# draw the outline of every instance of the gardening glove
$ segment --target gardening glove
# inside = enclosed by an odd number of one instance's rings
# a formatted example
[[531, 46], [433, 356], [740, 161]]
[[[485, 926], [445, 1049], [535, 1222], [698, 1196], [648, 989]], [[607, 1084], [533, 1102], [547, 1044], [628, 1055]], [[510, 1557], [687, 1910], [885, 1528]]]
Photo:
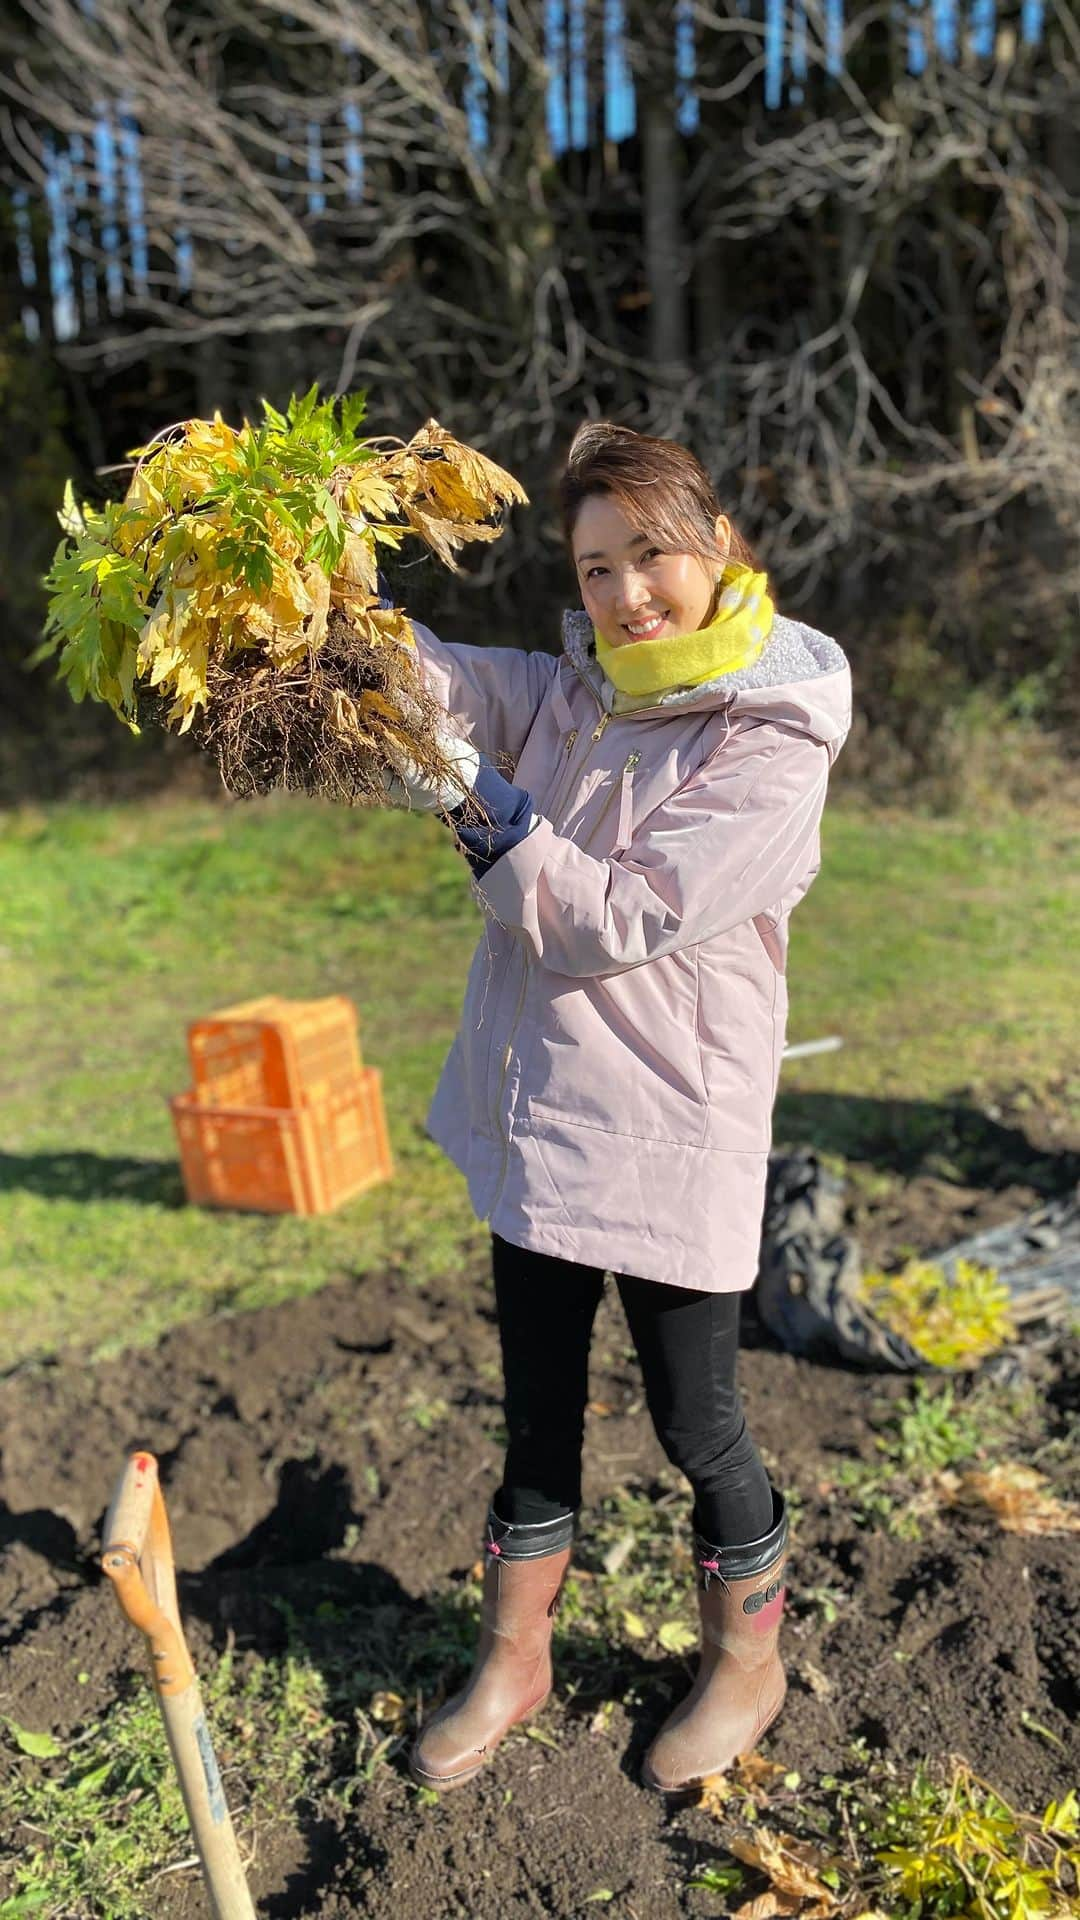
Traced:
[[404, 750], [398, 747], [393, 753], [393, 771], [387, 771], [383, 777], [384, 795], [389, 805], [419, 811], [449, 811], [462, 805], [474, 788], [480, 765], [480, 754], [472, 744], [451, 730], [448, 724], [440, 722], [436, 734], [439, 751], [446, 764], [441, 776], [424, 775]]
[[399, 749], [395, 755], [396, 772], [383, 775], [384, 794], [389, 805], [421, 811], [438, 811], [450, 827], [476, 878], [480, 879], [494, 862], [535, 828], [541, 816], [534, 811], [530, 794], [505, 779], [488, 759], [467, 742], [440, 725], [437, 735], [439, 746], [449, 764], [449, 772], [437, 780], [423, 775]]

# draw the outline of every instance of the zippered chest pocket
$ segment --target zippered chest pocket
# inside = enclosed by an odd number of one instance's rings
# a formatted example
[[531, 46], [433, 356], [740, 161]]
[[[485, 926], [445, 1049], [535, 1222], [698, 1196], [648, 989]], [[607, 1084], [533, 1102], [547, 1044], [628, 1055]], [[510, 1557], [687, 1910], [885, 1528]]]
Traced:
[[598, 809], [590, 819], [588, 812], [582, 821], [582, 832], [573, 834], [576, 842], [599, 856], [612, 856], [624, 851], [630, 844], [633, 834], [634, 771], [641, 759], [641, 750], [633, 750], [627, 756], [620, 771], [614, 772], [611, 780], [598, 800]]

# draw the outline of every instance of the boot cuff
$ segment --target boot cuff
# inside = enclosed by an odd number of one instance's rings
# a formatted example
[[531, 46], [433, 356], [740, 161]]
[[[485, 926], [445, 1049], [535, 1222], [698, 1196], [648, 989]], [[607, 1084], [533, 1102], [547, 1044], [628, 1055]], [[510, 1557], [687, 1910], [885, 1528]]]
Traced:
[[492, 1508], [488, 1513], [485, 1546], [488, 1555], [510, 1561], [537, 1559], [566, 1549], [572, 1545], [576, 1516], [575, 1512], [546, 1522], [529, 1524], [512, 1524], [501, 1519]]
[[756, 1540], [743, 1545], [717, 1547], [695, 1531], [694, 1540], [696, 1559], [704, 1572], [706, 1586], [710, 1577], [721, 1577], [726, 1582], [754, 1578], [770, 1569], [787, 1550], [789, 1530], [787, 1512], [782, 1495], [773, 1489], [773, 1525], [768, 1533]]

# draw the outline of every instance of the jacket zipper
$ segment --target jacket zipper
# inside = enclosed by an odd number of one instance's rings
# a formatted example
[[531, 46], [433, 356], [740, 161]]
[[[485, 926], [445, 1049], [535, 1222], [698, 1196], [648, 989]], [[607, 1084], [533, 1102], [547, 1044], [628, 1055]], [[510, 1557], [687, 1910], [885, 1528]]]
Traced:
[[[509, 1152], [509, 1129], [503, 1118], [503, 1099], [509, 1067], [513, 1052], [513, 1044], [526, 993], [529, 973], [528, 954], [522, 949], [524, 969], [509, 1036], [503, 1051], [496, 1105], [496, 1116], [502, 1144], [502, 1159], [497, 1185], [486, 1217], [490, 1219], [501, 1196], [508, 1166]], [[613, 716], [610, 712], [602, 711], [599, 721], [589, 736], [589, 748], [601, 738]], [[571, 729], [564, 752], [564, 765], [568, 768], [579, 729]], [[613, 782], [612, 794], [599, 816], [603, 819], [614, 793], [621, 793], [621, 775], [618, 782]], [[632, 752], [624, 766], [623, 775], [628, 766], [636, 765], [640, 758], [640, 752]], [[559, 805], [569, 785], [569, 780], [564, 780], [557, 798]], [[587, 751], [578, 770], [579, 775], [589, 757]], [[559, 808], [557, 804], [551, 808], [552, 823]]]
[[503, 1099], [517, 1025], [523, 1007], [528, 981], [529, 965], [527, 953], [522, 947], [523, 974], [508, 1040], [503, 1051], [496, 1105], [496, 1114], [502, 1147], [502, 1157], [497, 1186], [486, 1216], [490, 1219], [501, 1196], [508, 1166], [509, 1150], [509, 1128], [503, 1119]]
[[[575, 772], [577, 778], [587, 763], [591, 746], [601, 738], [612, 717], [610, 713], [604, 712], [589, 737], [587, 750]], [[550, 808], [549, 816], [553, 825], [559, 831], [557, 823], [562, 804], [572, 784], [569, 777], [564, 777]], [[572, 751], [578, 737], [579, 730], [575, 728], [570, 733], [564, 753], [564, 776], [568, 776], [572, 758]]]
[[568, 734], [563, 754], [562, 765], [556, 774], [556, 794], [550, 809], [550, 817], [554, 822], [566, 783], [563, 777], [570, 761], [574, 746], [578, 737], [579, 729], [575, 727]]
[[626, 773], [639, 763], [641, 756], [640, 751], [636, 750], [629, 754], [620, 773], [613, 780], [611, 789], [598, 815], [593, 823], [591, 831], [594, 832], [606, 818], [616, 799], [621, 802]]
[[[528, 956], [522, 949], [524, 971], [508, 1039], [503, 1051], [496, 1105], [496, 1117], [502, 1141], [502, 1162], [497, 1185], [488, 1213], [489, 1219], [500, 1199], [507, 1171], [509, 1155], [509, 1130], [503, 1119], [503, 1099], [516, 1030], [524, 1002], [529, 970]], [[612, 717], [610, 713], [601, 710], [600, 718], [589, 736], [589, 747], [601, 738]], [[564, 752], [564, 771], [568, 773], [579, 732], [575, 727], [570, 732]], [[564, 777], [549, 816], [554, 824], [564, 795], [569, 790], [570, 780]], [[582, 761], [582, 767], [588, 760], [588, 750]]]

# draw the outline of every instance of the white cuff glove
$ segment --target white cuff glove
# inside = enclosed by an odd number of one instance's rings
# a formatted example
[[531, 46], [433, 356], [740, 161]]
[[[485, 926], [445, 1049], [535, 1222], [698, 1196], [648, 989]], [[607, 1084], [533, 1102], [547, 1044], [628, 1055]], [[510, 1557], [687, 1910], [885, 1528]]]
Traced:
[[422, 811], [450, 811], [459, 806], [473, 789], [481, 763], [479, 751], [468, 741], [452, 730], [447, 716], [447, 723], [439, 722], [436, 735], [438, 747], [447, 764], [446, 772], [439, 778], [421, 773], [409, 756], [399, 749], [394, 756], [395, 772], [384, 774], [384, 792], [388, 804], [394, 807]]

